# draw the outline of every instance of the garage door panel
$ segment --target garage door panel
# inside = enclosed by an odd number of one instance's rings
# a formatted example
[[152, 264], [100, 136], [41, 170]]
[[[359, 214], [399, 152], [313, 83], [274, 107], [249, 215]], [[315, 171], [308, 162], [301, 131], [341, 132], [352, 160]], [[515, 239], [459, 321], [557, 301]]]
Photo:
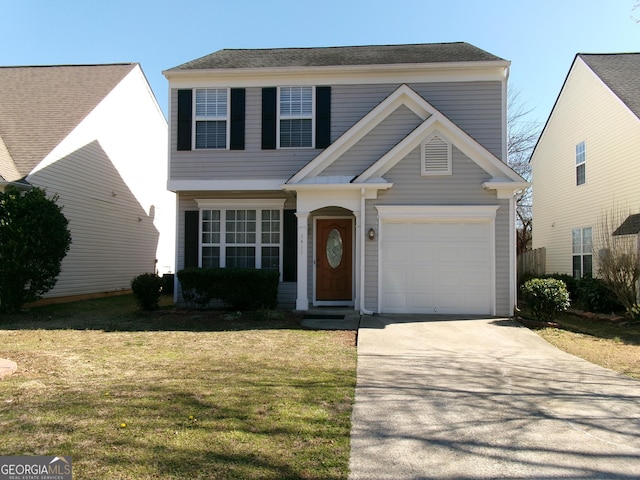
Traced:
[[413, 221], [402, 223], [384, 223], [382, 230], [381, 293], [382, 311], [392, 313], [464, 313], [489, 314], [491, 310], [491, 264], [493, 257], [491, 250], [491, 227], [489, 222], [482, 223]]

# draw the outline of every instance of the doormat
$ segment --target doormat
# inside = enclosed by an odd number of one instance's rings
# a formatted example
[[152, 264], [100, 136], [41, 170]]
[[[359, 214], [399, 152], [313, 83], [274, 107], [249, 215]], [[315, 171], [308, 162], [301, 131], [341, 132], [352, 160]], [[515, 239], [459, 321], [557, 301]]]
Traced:
[[346, 317], [344, 315], [332, 314], [308, 314], [303, 317], [303, 319], [324, 320], [342, 320]]

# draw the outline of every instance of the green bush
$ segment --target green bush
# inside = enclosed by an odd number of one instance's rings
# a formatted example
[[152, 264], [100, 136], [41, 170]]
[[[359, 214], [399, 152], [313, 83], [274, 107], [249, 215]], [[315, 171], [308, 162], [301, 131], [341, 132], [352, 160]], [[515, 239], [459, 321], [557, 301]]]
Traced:
[[182, 297], [191, 307], [204, 308], [214, 299], [220, 300], [226, 307], [239, 311], [262, 309], [274, 309], [277, 305], [277, 296], [279, 272], [271, 270], [237, 269], [197, 268], [187, 268], [177, 273], [182, 289]]
[[552, 278], [536, 278], [528, 281], [521, 287], [521, 294], [523, 299], [535, 318], [544, 321], [552, 320], [559, 312], [566, 310], [570, 304], [569, 295], [566, 285], [563, 281]]
[[152, 273], [146, 273], [137, 276], [132, 280], [131, 285], [134, 297], [142, 310], [154, 310], [159, 307], [158, 303], [161, 295], [163, 282], [162, 278]]
[[0, 310], [12, 312], [20, 310], [25, 303], [36, 301], [55, 286], [57, 278], [61, 271], [61, 263], [69, 250], [72, 241], [67, 220], [62, 212], [62, 207], [57, 205], [58, 195], [48, 199], [44, 190], [35, 187], [24, 192], [9, 186], [5, 192], [0, 192]]
[[178, 271], [177, 276], [182, 288], [182, 297], [189, 307], [204, 308], [215, 298], [220, 298], [220, 293], [217, 289], [218, 283], [215, 278], [215, 272], [220, 269], [191, 267]]
[[577, 281], [577, 288], [578, 294], [577, 299], [582, 308], [591, 312], [606, 313], [610, 313], [619, 310], [624, 310], [624, 308], [617, 300], [612, 292], [601, 279], [589, 277], [585, 277]]

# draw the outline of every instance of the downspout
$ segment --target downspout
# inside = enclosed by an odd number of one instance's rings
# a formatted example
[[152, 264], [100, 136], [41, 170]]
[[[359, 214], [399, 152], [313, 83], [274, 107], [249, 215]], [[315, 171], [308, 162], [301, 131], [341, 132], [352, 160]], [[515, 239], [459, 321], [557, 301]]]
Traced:
[[360, 315], [374, 315], [375, 312], [365, 309], [365, 253], [366, 237], [365, 220], [366, 216], [365, 211], [365, 188], [361, 188], [360, 210], [361, 214], [360, 216], [361, 220], [360, 237], [359, 239], [360, 243]]

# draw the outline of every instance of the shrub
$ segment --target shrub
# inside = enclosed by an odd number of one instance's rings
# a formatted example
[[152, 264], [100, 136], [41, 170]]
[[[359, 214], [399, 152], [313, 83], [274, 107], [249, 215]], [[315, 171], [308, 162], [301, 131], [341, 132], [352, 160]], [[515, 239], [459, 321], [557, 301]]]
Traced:
[[191, 307], [200, 308], [205, 308], [215, 298], [219, 298], [219, 293], [216, 289], [217, 285], [214, 278], [216, 269], [209, 269], [193, 267], [178, 271], [177, 276], [182, 288], [182, 296], [185, 302]]
[[54, 195], [50, 200], [43, 189], [33, 188], [27, 191], [20, 191], [10, 186], [4, 193], [0, 191], [0, 309], [6, 311], [17, 311], [26, 303], [35, 301], [54, 287], [61, 270], [61, 263], [70, 248], [71, 238], [67, 220], [62, 212], [62, 208], [56, 204], [58, 196]]
[[578, 284], [579, 280], [568, 274], [554, 273], [545, 275], [538, 278], [549, 278], [559, 280], [564, 283], [569, 294], [570, 301], [575, 301], [578, 297]]
[[188, 305], [204, 309], [214, 299], [220, 300], [225, 306], [235, 310], [253, 310], [263, 308], [269, 309], [277, 307], [277, 294], [279, 273], [271, 270], [198, 268], [187, 268], [177, 273], [182, 289], [182, 297]]
[[158, 303], [161, 295], [163, 282], [162, 278], [152, 273], [145, 273], [134, 278], [131, 283], [131, 287], [135, 298], [141, 309], [146, 310], [154, 310], [159, 307]]
[[607, 313], [625, 308], [617, 300], [614, 294], [601, 279], [589, 277], [584, 277], [577, 282], [578, 297], [577, 300], [584, 309], [592, 312]]
[[526, 282], [521, 289], [522, 297], [531, 311], [535, 319], [545, 321], [553, 319], [557, 313], [566, 310], [570, 304], [568, 291], [566, 285], [563, 281], [551, 278], [536, 278]]

